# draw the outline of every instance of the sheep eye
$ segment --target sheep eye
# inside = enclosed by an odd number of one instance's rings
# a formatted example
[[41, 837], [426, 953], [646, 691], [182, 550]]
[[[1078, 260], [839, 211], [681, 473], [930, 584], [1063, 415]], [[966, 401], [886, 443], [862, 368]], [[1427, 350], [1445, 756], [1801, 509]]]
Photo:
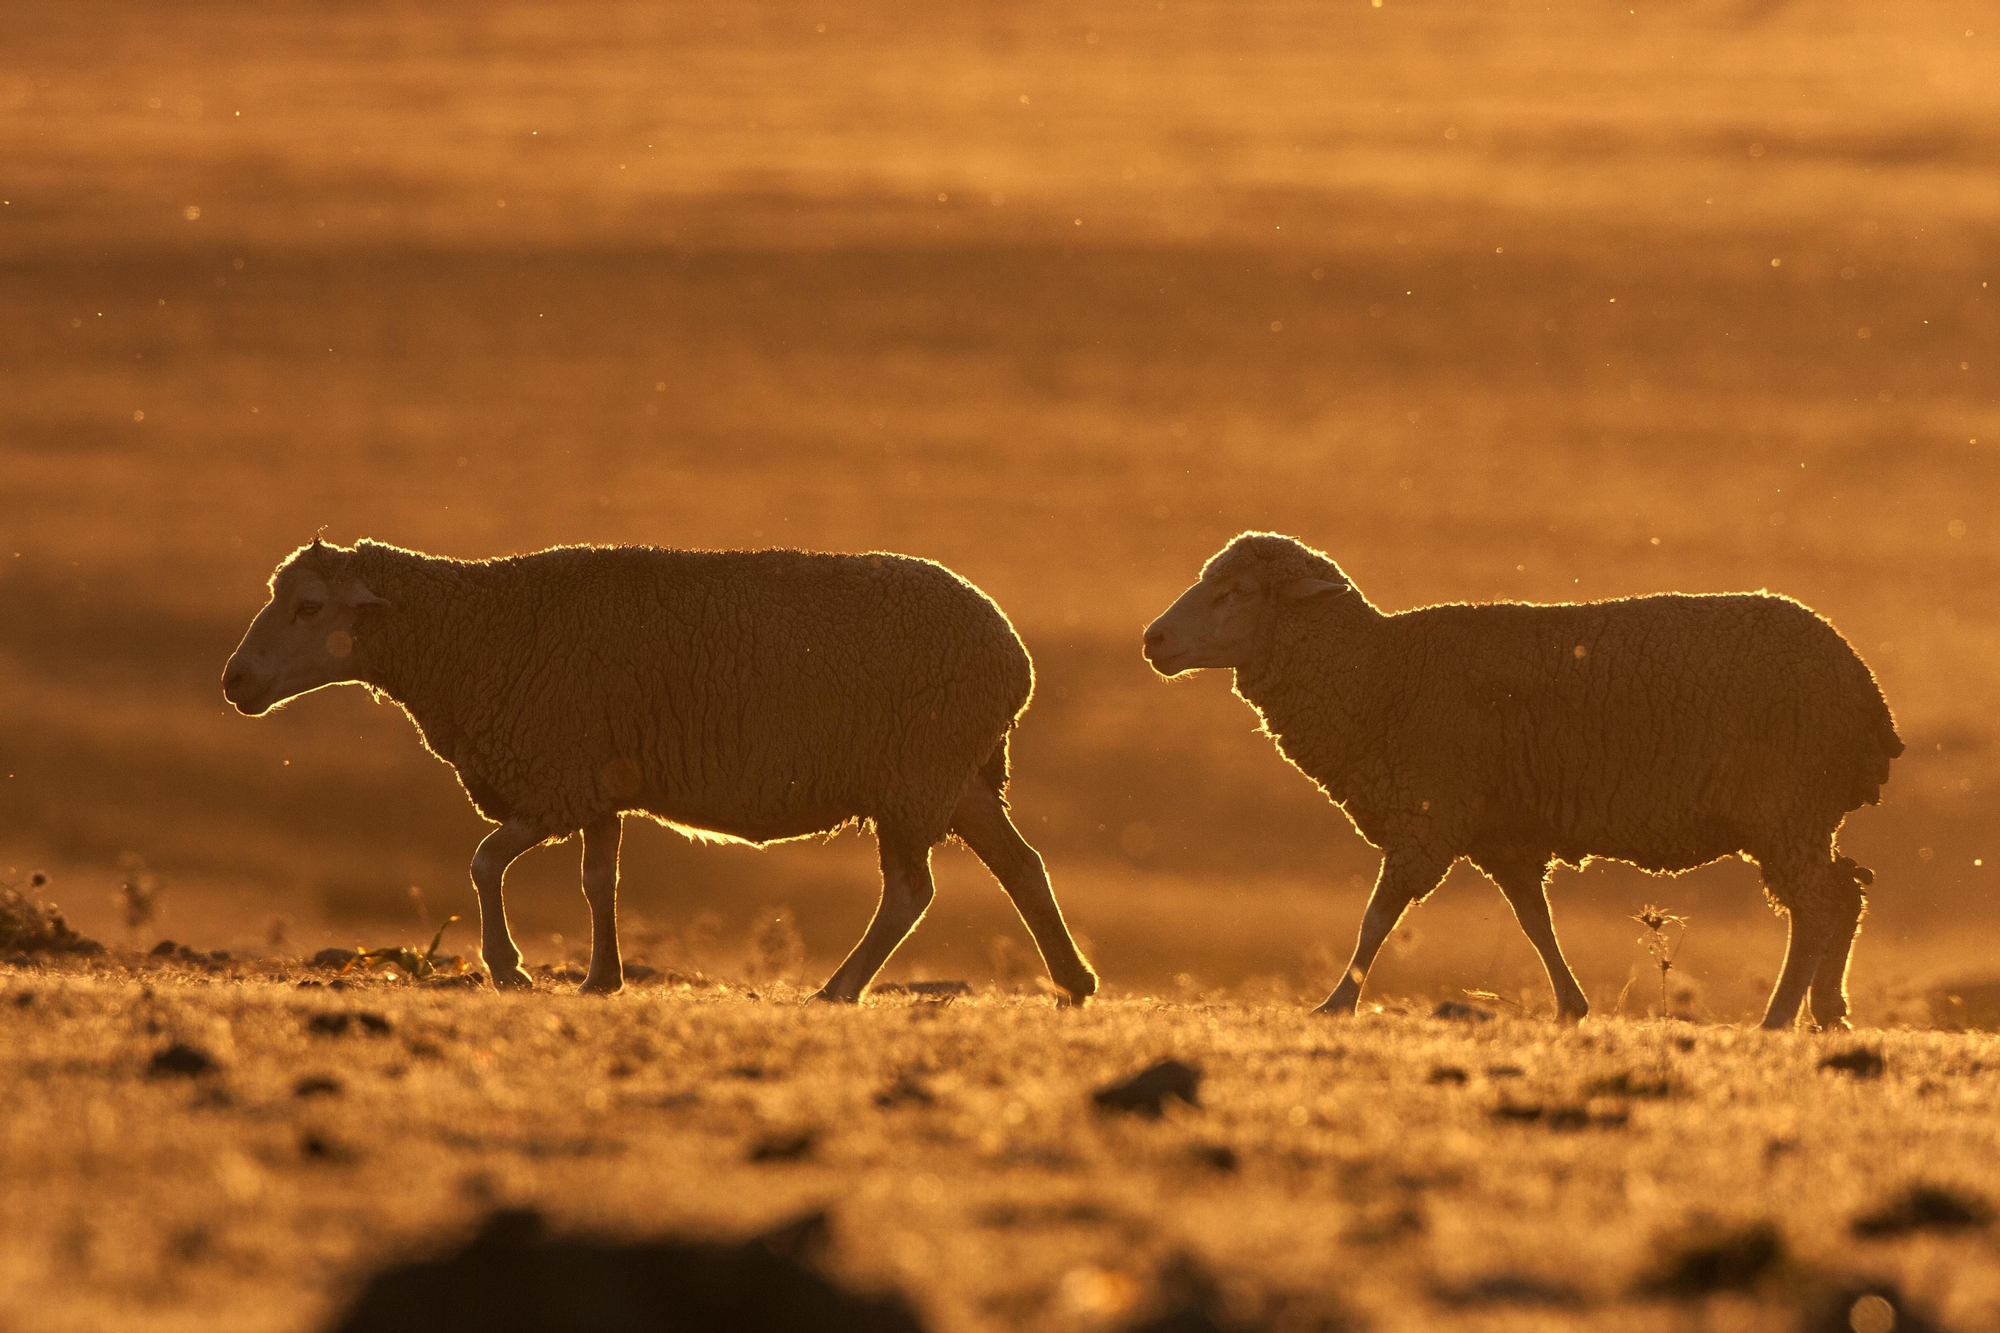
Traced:
[[306, 601], [299, 604], [295, 616], [300, 619], [310, 618], [317, 615], [322, 609], [322, 603], [315, 601]]

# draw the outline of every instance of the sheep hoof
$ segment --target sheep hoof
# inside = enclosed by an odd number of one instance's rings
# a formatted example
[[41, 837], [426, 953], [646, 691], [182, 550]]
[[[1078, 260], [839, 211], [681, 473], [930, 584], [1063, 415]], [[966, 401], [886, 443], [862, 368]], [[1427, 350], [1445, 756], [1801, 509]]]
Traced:
[[1335, 991], [1326, 998], [1326, 1003], [1311, 1012], [1325, 1015], [1330, 1019], [1352, 1019], [1356, 1005], [1360, 1005], [1360, 995], [1347, 995], [1342, 991]]
[[1840, 1033], [1852, 1031], [1851, 1025], [1845, 1016], [1824, 1021], [1817, 1022], [1818, 1029], [1824, 1033]]
[[623, 989], [622, 975], [605, 980], [588, 977], [578, 986], [578, 993], [589, 995], [609, 995], [617, 993]]
[[518, 965], [508, 969], [493, 969], [491, 975], [493, 986], [499, 990], [533, 990], [533, 981], [529, 974]]
[[835, 994], [824, 988], [809, 997], [807, 1004], [826, 1004], [857, 1005], [859, 1000], [859, 996], [846, 996]]
[[1565, 1005], [1558, 1008], [1557, 1021], [1563, 1024], [1574, 1026], [1580, 1023], [1590, 1013], [1587, 1003], [1575, 1006]]
[[1074, 992], [1058, 988], [1055, 994], [1056, 1005], [1059, 1009], [1080, 1008], [1085, 1006], [1090, 997], [1090, 992]]

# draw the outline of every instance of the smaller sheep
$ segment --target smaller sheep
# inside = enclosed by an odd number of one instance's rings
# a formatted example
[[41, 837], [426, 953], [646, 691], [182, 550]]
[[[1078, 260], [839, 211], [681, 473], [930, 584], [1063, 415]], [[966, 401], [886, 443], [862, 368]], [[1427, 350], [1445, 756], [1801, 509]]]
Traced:
[[582, 832], [582, 882], [592, 915], [592, 957], [584, 991], [615, 992], [623, 984], [614, 913], [622, 815], [637, 812], [694, 835], [763, 845], [867, 822], [878, 836], [884, 885], [880, 904], [861, 941], [816, 998], [853, 1003], [923, 915], [934, 893], [929, 863], [934, 844], [956, 835], [989, 867], [1020, 910], [1066, 1003], [1082, 1004], [1098, 985], [1065, 926], [1042, 861], [1007, 814], [1008, 736], [1032, 694], [1032, 663], [1006, 617], [985, 594], [938, 564], [905, 556], [575, 546], [499, 560], [455, 561], [364, 540], [350, 550], [316, 541], [288, 556], [270, 579], [270, 597], [225, 667], [224, 695], [250, 717], [327, 684], [360, 683], [404, 708], [430, 751], [452, 766], [478, 811], [499, 826], [481, 842], [471, 866], [482, 917], [482, 951], [496, 986], [531, 985], [506, 924], [501, 890], [505, 869], [527, 849]]
[[1625, 861], [1655, 873], [1678, 873], [1739, 852], [1758, 862], [1773, 900], [1790, 917], [1790, 945], [1763, 1026], [1789, 1028], [1810, 989], [1812, 1017], [1824, 1028], [1846, 1027], [1845, 974], [1871, 874], [1838, 852], [1834, 839], [1847, 813], [1876, 799], [1902, 746], [1875, 678], [1833, 627], [1797, 602], [1771, 594], [1650, 596], [1577, 605], [1443, 605], [1384, 615], [1326, 555], [1288, 537], [1246, 532], [1211, 559], [1195, 584], [1146, 630], [1144, 654], [1162, 675], [1231, 667], [1237, 694], [1253, 706], [1284, 756], [1312, 778], [1384, 857], [1348, 970], [1319, 1012], [1351, 1015], [1376, 954], [1409, 905], [1426, 897], [1463, 856], [1497, 883], [1544, 963], [1563, 1019], [1581, 1020], [1589, 1006], [1557, 943], [1545, 892], [1553, 863], [1581, 866], [1594, 856]]

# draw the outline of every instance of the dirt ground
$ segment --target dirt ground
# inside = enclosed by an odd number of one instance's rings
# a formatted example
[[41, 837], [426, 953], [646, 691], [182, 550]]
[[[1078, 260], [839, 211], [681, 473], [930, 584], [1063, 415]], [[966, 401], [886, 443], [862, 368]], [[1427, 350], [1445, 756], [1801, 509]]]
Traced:
[[[1118, 1330], [1170, 1305], [1196, 1270], [1220, 1292], [1218, 1313], [1257, 1329], [1846, 1328], [1845, 1313], [1865, 1291], [1888, 1292], [1906, 1316], [1975, 1329], [2000, 1320], [2000, 1267], [1987, 1202], [2000, 1197], [2000, 1045], [1990, 1036], [1902, 1030], [1855, 1039], [1590, 1019], [1580, 1030], [1509, 1019], [1441, 1021], [1427, 1011], [1371, 1013], [1348, 1023], [1230, 996], [1134, 999], [1060, 1012], [1046, 998], [885, 996], [858, 1010], [828, 1012], [786, 981], [652, 980], [610, 1000], [548, 978], [523, 997], [386, 982], [296, 986], [306, 972], [267, 963], [128, 960], [98, 974], [11, 968], [0, 982], [11, 1038], [0, 1048], [0, 1208], [10, 1241], [0, 1266], [10, 1328], [287, 1330], [320, 1326], [378, 1265], [443, 1252], [497, 1206], [535, 1206], [557, 1227], [613, 1236], [746, 1234], [827, 1207], [835, 1229], [831, 1267], [842, 1280], [909, 1295], [933, 1329]], [[1167, 1056], [1201, 1070], [1196, 1106], [1169, 1099], [1160, 1117], [1095, 1110], [1090, 1094]], [[154, 1069], [155, 1055], [177, 1043], [200, 1048], [219, 1068], [204, 1074]], [[1822, 1063], [1854, 1051], [1875, 1051], [1884, 1064], [1847, 1070]], [[1795, 1323], [1837, 1304], [1842, 1323]], [[1910, 1208], [1914, 1184], [1944, 1193]]]

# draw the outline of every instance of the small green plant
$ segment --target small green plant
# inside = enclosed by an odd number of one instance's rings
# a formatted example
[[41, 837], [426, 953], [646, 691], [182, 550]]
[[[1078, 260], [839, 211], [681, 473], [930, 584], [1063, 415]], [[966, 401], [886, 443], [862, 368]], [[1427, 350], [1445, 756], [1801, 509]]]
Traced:
[[1504, 996], [1492, 990], [1467, 988], [1462, 991], [1468, 998], [1478, 1002], [1507, 1006], [1518, 1016], [1524, 1016], [1526, 1012], [1525, 1008], [1518, 1000]]
[[468, 965], [462, 957], [455, 955], [440, 957], [439, 951], [443, 937], [449, 926], [461, 918], [452, 914], [438, 929], [428, 947], [421, 953], [408, 947], [396, 946], [368, 949], [357, 947], [355, 956], [342, 969], [343, 974], [358, 967], [364, 970], [393, 966], [399, 968], [410, 978], [418, 980], [428, 978], [448, 969], [450, 974], [462, 974], [468, 970]]
[[1640, 937], [1640, 942], [1647, 950], [1660, 974], [1660, 1017], [1668, 1017], [1668, 975], [1685, 940], [1689, 924], [1686, 917], [1666, 912], [1650, 903], [1643, 911], [1632, 918], [1646, 928], [1646, 933]]

